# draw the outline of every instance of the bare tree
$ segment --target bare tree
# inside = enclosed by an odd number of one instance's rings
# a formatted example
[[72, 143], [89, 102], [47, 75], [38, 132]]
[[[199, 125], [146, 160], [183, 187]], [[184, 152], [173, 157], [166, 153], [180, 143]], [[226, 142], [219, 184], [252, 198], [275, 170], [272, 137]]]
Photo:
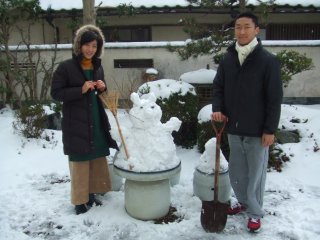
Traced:
[[246, 0], [239, 0], [239, 8], [240, 12], [245, 12], [246, 10]]
[[82, 0], [83, 4], [83, 24], [91, 24], [96, 25], [96, 13], [95, 4], [95, 0]]
[[[34, 103], [48, 100], [48, 93], [50, 86], [53, 70], [56, 65], [57, 55], [57, 46], [56, 43], [52, 55], [48, 54], [43, 55], [42, 49], [36, 49], [32, 47], [31, 32], [31, 28], [37, 21], [41, 20], [41, 9], [38, 1], [13, 0], [9, 2], [0, 0], [0, 101], [10, 104], [16, 104], [20, 107], [24, 101], [29, 101]], [[16, 47], [10, 46], [9, 39], [13, 31], [20, 32], [20, 40]], [[17, 23], [20, 21], [28, 21], [27, 27], [21, 28]], [[25, 49], [23, 52], [18, 49], [23, 46]], [[55, 42], [57, 38], [55, 35]], [[57, 32], [53, 29], [55, 33]]]

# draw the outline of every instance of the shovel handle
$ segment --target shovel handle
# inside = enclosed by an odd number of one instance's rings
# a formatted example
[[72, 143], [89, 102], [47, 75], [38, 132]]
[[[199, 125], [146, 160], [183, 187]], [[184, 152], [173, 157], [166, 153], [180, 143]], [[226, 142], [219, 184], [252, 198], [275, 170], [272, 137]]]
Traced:
[[216, 126], [214, 122], [215, 121], [211, 121], [212, 126], [216, 134], [216, 148], [215, 165], [214, 184], [214, 202], [217, 203], [218, 201], [218, 191], [219, 193], [218, 186], [219, 182], [220, 164], [220, 148], [221, 136], [223, 132], [226, 125], [226, 120], [224, 120], [222, 126], [219, 130]]
[[216, 122], [212, 120], [211, 123], [215, 133], [216, 133], [216, 135], [217, 141], [221, 139], [221, 136], [223, 132], [226, 125], [226, 122], [228, 121], [224, 120], [223, 119], [223, 124], [221, 128], [219, 130], [215, 123]]

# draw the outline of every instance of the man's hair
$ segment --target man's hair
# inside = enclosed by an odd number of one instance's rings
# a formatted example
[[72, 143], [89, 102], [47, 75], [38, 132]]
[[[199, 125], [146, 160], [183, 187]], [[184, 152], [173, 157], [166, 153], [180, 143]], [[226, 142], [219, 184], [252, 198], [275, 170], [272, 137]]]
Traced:
[[248, 18], [252, 19], [252, 20], [255, 25], [255, 27], [259, 27], [258, 17], [252, 13], [250, 12], [246, 12], [239, 14], [234, 20], [234, 26], [236, 22], [239, 18]]

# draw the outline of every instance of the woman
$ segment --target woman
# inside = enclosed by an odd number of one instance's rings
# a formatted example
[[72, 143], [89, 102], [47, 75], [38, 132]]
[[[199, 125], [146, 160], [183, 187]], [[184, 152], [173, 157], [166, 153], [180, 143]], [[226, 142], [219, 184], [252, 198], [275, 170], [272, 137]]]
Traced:
[[102, 105], [97, 96], [98, 93], [107, 90], [104, 79], [104, 74], [100, 57], [103, 52], [104, 37], [100, 29], [93, 25], [86, 25], [78, 29], [75, 36], [73, 47], [73, 57], [61, 63], [54, 73], [52, 82], [51, 91], [52, 98], [63, 103], [63, 112], [62, 127], [64, 152], [69, 158], [69, 164], [71, 180], [71, 201], [75, 206], [75, 210], [76, 214], [86, 213], [93, 204], [99, 205], [103, 204], [96, 198], [95, 193], [104, 193], [110, 191], [111, 185], [106, 157], [104, 157], [110, 154], [109, 147], [119, 149], [116, 143], [111, 137], [110, 132], [110, 123]]

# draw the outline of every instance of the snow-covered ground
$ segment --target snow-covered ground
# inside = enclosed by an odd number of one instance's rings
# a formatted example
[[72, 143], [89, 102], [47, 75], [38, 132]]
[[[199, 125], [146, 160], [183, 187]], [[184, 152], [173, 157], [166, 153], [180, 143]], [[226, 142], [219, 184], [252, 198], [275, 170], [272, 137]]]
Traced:
[[[283, 105], [280, 126], [284, 126], [288, 129], [298, 129], [302, 137], [300, 143], [279, 145], [290, 158], [289, 162], [285, 163], [281, 173], [273, 171], [268, 172], [264, 206], [266, 214], [262, 221], [262, 230], [257, 234], [248, 233], [246, 229], [247, 220], [245, 214], [229, 217], [224, 232], [219, 234], [213, 233], [206, 233], [201, 226], [200, 221], [201, 202], [193, 193], [193, 171], [200, 158], [200, 153], [195, 149], [187, 149], [177, 148], [177, 154], [182, 163], [182, 169], [180, 183], [171, 188], [171, 203], [177, 210], [177, 214], [181, 217], [182, 221], [165, 224], [155, 224], [151, 221], [142, 221], [134, 219], [127, 214], [124, 207], [124, 194], [123, 187], [118, 191], [108, 193], [100, 198], [103, 202], [103, 206], [91, 208], [86, 214], [75, 215], [73, 207], [70, 203], [70, 185], [68, 171], [68, 162], [62, 151], [61, 132], [57, 131], [47, 130], [52, 139], [48, 142], [43, 140], [25, 139], [13, 133], [12, 122], [14, 121], [12, 111], [7, 108], [0, 110], [0, 151], [1, 155], [0, 176], [0, 240], [9, 240], [38, 239], [85, 240], [118, 240], [122, 239], [131, 240], [194, 240], [198, 239], [207, 240], [211, 239], [238, 240], [245, 239], [274, 240], [278, 239], [289, 240], [313, 240], [320, 239], [320, 151], [316, 150], [320, 142], [320, 105], [301, 106], [297, 105]], [[128, 122], [128, 115], [123, 111], [119, 111], [118, 116], [121, 125], [126, 126]], [[293, 123], [289, 121], [293, 118], [300, 118], [302, 123]], [[112, 115], [108, 113], [112, 122], [112, 126], [116, 126]]]

